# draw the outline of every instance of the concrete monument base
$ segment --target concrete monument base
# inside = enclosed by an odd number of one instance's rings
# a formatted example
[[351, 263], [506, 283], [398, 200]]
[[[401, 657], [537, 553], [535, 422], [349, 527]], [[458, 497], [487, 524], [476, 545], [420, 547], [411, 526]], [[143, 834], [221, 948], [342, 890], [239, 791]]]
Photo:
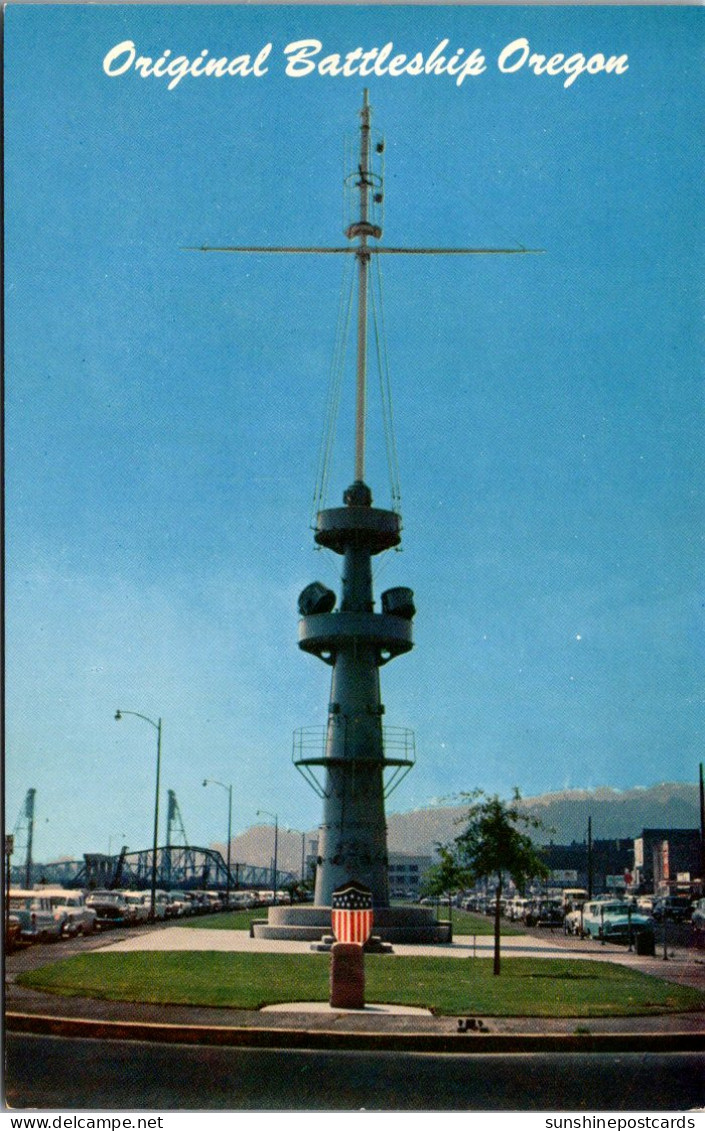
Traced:
[[[331, 933], [331, 907], [302, 904], [270, 906], [267, 920], [257, 920], [252, 923], [250, 932], [253, 938], [308, 941], [330, 945], [327, 938]], [[384, 943], [436, 944], [452, 942], [451, 922], [435, 920], [432, 908], [420, 907], [406, 907], [380, 908], [374, 907], [374, 934]]]
[[[372, 934], [362, 948], [364, 953], [390, 954], [394, 952], [392, 945], [383, 941], [378, 935]], [[337, 941], [334, 935], [329, 934], [324, 936], [317, 942], [313, 942], [309, 945], [311, 950], [317, 952], [330, 952]]]

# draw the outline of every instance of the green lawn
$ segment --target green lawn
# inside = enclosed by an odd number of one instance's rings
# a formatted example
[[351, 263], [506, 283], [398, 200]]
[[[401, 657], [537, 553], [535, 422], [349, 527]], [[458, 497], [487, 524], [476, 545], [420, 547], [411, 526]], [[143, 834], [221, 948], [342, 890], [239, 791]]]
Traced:
[[244, 930], [249, 932], [250, 924], [253, 920], [266, 918], [267, 912], [266, 907], [254, 910], [241, 910], [215, 913], [176, 921], [170, 924], [192, 928], [201, 928], [231, 930]]
[[[452, 919], [454, 936], [465, 935], [494, 935], [494, 921], [493, 917], [473, 913], [454, 908], [452, 912]], [[523, 928], [512, 924], [503, 917], [500, 921], [500, 931], [502, 936], [522, 935], [526, 933]], [[440, 917], [445, 919], [449, 918], [446, 911], [441, 910]]]
[[[584, 1018], [604, 1016], [641, 1015], [705, 1009], [705, 993], [670, 983], [610, 963], [573, 960], [521, 958], [504, 958], [500, 977], [492, 977], [492, 959], [408, 957], [369, 955], [365, 958], [366, 1000], [421, 1006], [440, 1014], [461, 1015], [471, 1012], [491, 1016], [547, 1016]], [[330, 956], [208, 952], [150, 952], [108, 953], [92, 952], [69, 958], [19, 976], [20, 984], [66, 996], [88, 996], [102, 999], [256, 1009], [265, 1004], [289, 1001], [328, 1000]]]
[[[254, 910], [243, 910], [224, 912], [177, 921], [176, 925], [198, 929], [198, 928], [240, 930], [249, 930], [251, 920], [266, 919], [268, 909], [265, 907]], [[494, 930], [492, 917], [473, 914], [454, 908], [452, 913], [453, 935], [492, 935]], [[501, 935], [513, 935], [524, 934], [523, 930], [510, 924], [504, 918], [501, 922]], [[448, 906], [439, 908], [440, 919], [448, 919]]]

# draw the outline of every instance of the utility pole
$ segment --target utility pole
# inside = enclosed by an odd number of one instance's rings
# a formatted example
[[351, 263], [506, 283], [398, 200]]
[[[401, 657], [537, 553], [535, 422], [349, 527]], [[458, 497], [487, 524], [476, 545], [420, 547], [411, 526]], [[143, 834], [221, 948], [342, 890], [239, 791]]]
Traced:
[[703, 763], [699, 763], [699, 788], [700, 810], [700, 869], [701, 895], [705, 895], [705, 789], [703, 775]]
[[593, 890], [593, 862], [592, 839], [592, 819], [590, 815], [588, 818], [587, 845], [587, 880], [588, 900], [592, 900]]
[[10, 897], [11, 879], [11, 858], [14, 847], [14, 836], [10, 834], [5, 836], [5, 909], [4, 932], [5, 944], [7, 947], [9, 932]]
[[31, 787], [27, 792], [25, 804], [25, 816], [27, 827], [27, 840], [25, 874], [25, 888], [30, 889], [32, 885], [32, 861], [36, 789]]

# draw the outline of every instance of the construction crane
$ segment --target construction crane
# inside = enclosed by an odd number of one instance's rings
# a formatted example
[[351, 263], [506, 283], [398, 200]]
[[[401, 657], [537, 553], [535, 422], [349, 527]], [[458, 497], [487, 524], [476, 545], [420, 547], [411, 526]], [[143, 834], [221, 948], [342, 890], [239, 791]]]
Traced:
[[167, 815], [167, 826], [166, 847], [170, 848], [172, 844], [178, 843], [186, 846], [188, 842], [181, 814], [176, 796], [175, 791], [170, 789], [168, 792]]
[[16, 845], [23, 844], [26, 848], [24, 885], [27, 889], [31, 888], [32, 880], [32, 868], [33, 862], [32, 858], [35, 812], [36, 788], [30, 788], [27, 792], [25, 799], [18, 815], [13, 834]]

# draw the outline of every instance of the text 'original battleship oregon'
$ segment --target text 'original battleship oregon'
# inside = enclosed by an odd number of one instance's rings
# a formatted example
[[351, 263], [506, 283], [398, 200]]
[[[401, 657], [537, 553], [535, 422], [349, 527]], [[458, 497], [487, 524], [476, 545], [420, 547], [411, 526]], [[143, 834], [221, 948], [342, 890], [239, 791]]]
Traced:
[[375, 508], [365, 477], [367, 394], [369, 276], [372, 259], [382, 254], [407, 255], [522, 253], [524, 248], [409, 248], [380, 246], [382, 231], [378, 218], [383, 195], [382, 175], [376, 166], [384, 150], [383, 142], [372, 143], [369, 97], [365, 90], [361, 115], [359, 151], [346, 182], [355, 194], [357, 215], [344, 231], [349, 243], [342, 247], [208, 247], [204, 251], [312, 253], [347, 253], [355, 256], [357, 301], [354, 482], [344, 491], [343, 506], [319, 510], [315, 520], [315, 543], [342, 558], [342, 587], [339, 604], [335, 593], [317, 580], [305, 588], [299, 597], [299, 647], [333, 667], [327, 726], [300, 730], [294, 736], [294, 762], [323, 800], [323, 817], [319, 832], [314, 904], [272, 906], [267, 921], [253, 925], [256, 937], [319, 941], [331, 931], [331, 893], [351, 879], [371, 889], [374, 909], [374, 946], [396, 942], [439, 943], [450, 939], [450, 924], [437, 922], [430, 907], [390, 907], [385, 798], [414, 764], [414, 736], [409, 730], [384, 726], [379, 674], [381, 666], [412, 649], [413, 592], [407, 587], [390, 588], [381, 594], [381, 611], [374, 611], [372, 564], [374, 557], [399, 546], [401, 538], [400, 510]]

